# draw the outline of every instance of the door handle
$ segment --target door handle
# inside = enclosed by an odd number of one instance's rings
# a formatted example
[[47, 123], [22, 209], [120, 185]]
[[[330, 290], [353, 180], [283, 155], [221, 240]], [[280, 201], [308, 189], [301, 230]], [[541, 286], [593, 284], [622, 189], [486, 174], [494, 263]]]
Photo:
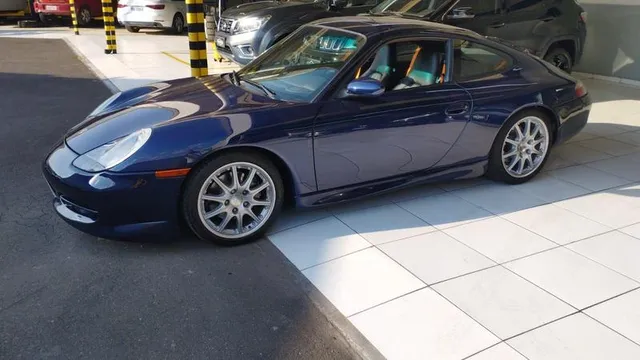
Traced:
[[449, 107], [445, 110], [445, 114], [449, 116], [460, 115], [467, 113], [469, 110], [469, 103], [465, 102], [466, 103], [461, 103], [455, 104]]
[[499, 28], [505, 26], [505, 23], [503, 22], [497, 22], [490, 24], [489, 27], [494, 28]]

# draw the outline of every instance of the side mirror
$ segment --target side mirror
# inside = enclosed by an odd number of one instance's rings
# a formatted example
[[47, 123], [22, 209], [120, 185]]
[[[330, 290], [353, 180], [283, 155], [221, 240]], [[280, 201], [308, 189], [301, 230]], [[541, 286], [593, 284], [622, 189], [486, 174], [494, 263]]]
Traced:
[[471, 7], [462, 7], [458, 8], [454, 8], [447, 16], [447, 19], [455, 20], [466, 19], [471, 19], [475, 17], [475, 13], [474, 15], [473, 10]]
[[368, 97], [375, 97], [380, 95], [384, 93], [385, 89], [382, 83], [376, 80], [369, 79], [357, 80], [357, 79], [350, 82], [347, 87], [346, 96], [349, 97], [359, 98]]

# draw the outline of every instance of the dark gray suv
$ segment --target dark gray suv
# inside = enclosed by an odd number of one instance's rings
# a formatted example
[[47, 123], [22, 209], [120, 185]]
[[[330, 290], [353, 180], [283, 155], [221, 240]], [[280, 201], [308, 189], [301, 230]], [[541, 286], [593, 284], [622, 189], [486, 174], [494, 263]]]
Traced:
[[582, 56], [586, 35], [586, 25], [587, 15], [576, 0], [322, 0], [296, 0], [292, 1], [263, 1], [240, 5], [223, 12], [216, 34], [216, 44], [222, 56], [239, 64], [245, 64], [305, 23], [321, 18], [345, 15], [384, 16], [392, 15], [428, 21], [440, 22], [469, 29], [486, 36], [497, 38], [540, 57], [569, 73]]

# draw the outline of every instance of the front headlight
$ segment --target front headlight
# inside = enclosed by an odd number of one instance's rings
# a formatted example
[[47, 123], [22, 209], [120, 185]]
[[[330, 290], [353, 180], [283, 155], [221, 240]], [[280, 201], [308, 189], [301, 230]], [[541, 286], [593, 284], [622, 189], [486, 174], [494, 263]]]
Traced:
[[89, 172], [97, 172], [107, 170], [121, 163], [130, 157], [144, 145], [150, 137], [152, 130], [149, 128], [144, 128], [124, 137], [98, 147], [80, 156], [73, 161], [73, 165], [82, 170]]
[[235, 34], [238, 34], [250, 32], [258, 30], [265, 23], [269, 20], [271, 16], [266, 16], [264, 17], [253, 17], [243, 18], [239, 20], [236, 24], [234, 31]]

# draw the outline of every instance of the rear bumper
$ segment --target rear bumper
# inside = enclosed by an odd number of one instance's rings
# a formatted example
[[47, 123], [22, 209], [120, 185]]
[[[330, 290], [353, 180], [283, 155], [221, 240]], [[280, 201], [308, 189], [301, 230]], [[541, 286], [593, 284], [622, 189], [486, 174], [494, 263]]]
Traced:
[[126, 27], [150, 28], [170, 28], [172, 24], [164, 24], [160, 22], [156, 22], [136, 21], [119, 21], [120, 24]]
[[71, 14], [70, 5], [63, 3], [49, 3], [47, 4], [38, 2], [33, 3], [35, 13], [41, 13], [50, 15], [63, 16], [70, 16]]
[[560, 125], [558, 129], [555, 143], [560, 144], [568, 140], [578, 134], [587, 124], [592, 102], [589, 93], [581, 98], [572, 101], [562, 106], [558, 111], [560, 118]]

